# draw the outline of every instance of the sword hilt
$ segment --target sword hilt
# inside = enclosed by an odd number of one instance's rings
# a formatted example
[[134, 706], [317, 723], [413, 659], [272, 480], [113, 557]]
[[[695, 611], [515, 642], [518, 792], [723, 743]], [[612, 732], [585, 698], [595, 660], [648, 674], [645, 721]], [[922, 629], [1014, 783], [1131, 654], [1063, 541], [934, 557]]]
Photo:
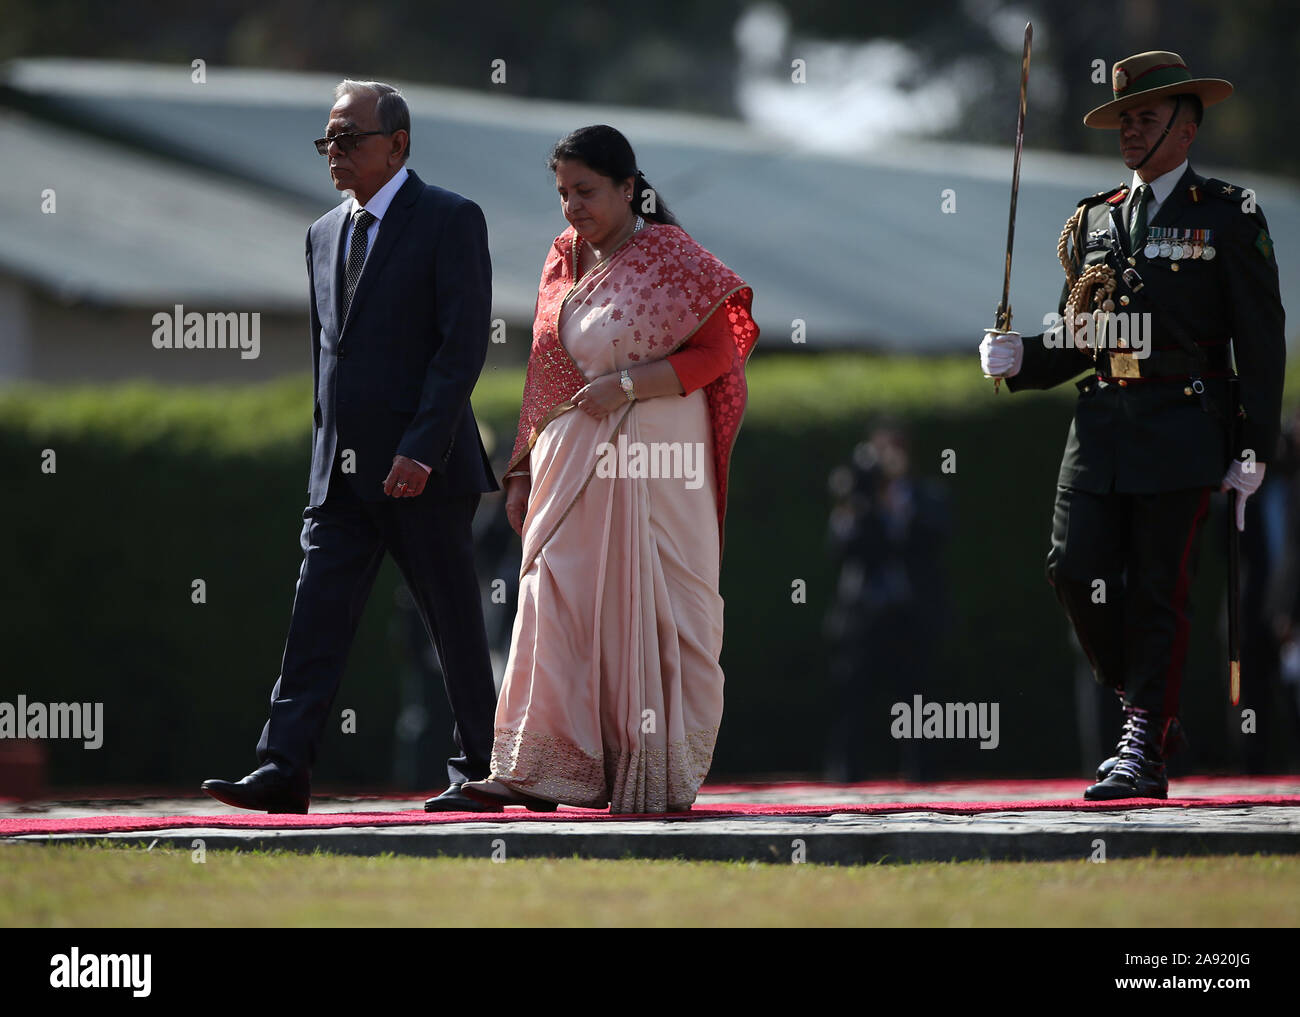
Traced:
[[[985, 330], [991, 334], [1000, 334], [1010, 331], [1012, 317], [1010, 305], [1001, 301], [995, 311], [995, 328]], [[1001, 377], [994, 377], [995, 395], [1000, 391]]]
[[1001, 302], [995, 310], [995, 327], [1000, 334], [1011, 331], [1012, 311], [1009, 303]]

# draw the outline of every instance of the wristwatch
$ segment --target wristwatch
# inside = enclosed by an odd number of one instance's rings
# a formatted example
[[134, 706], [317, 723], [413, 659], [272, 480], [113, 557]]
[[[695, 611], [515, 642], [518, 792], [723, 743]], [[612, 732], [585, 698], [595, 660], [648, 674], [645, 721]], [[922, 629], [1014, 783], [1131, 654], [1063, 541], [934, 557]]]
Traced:
[[632, 380], [627, 369], [623, 369], [620, 373], [620, 384], [629, 402], [635, 401], [636, 396]]

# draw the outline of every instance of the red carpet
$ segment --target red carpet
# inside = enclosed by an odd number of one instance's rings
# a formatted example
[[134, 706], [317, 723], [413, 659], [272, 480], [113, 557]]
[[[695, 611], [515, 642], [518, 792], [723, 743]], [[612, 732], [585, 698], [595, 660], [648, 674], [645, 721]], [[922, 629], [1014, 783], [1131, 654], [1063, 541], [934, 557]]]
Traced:
[[[806, 793], [824, 796], [829, 792], [842, 791], [870, 794], [950, 793], [1004, 796], [1009, 799], [1031, 793], [1035, 795], [1058, 794], [1064, 798], [1073, 798], [1090, 782], [1085, 777], [1041, 778], [970, 779], [943, 781], [913, 782], [896, 780], [853, 783], [839, 783], [807, 781], [708, 783], [701, 789], [700, 796], [735, 795], [778, 790], [789, 793]], [[1233, 789], [1287, 786], [1286, 794], [1300, 794], [1300, 775], [1254, 776], [1194, 776], [1174, 779], [1171, 783], [1175, 790], [1181, 784], [1193, 784], [1199, 789]]]
[[[606, 822], [645, 819], [681, 821], [742, 817], [821, 817], [836, 814], [878, 814], [924, 812], [968, 815], [987, 812], [1026, 812], [1052, 810], [1097, 811], [1143, 808], [1185, 808], [1261, 806], [1300, 806], [1300, 794], [1223, 794], [1160, 800], [1134, 799], [1112, 802], [1090, 802], [1077, 798], [982, 801], [906, 801], [832, 804], [703, 802], [687, 813], [611, 816], [609, 812], [563, 807], [553, 813], [533, 813], [515, 806], [502, 813], [426, 813], [421, 809], [378, 812], [325, 812], [301, 816], [230, 812], [210, 815], [126, 816], [100, 815], [74, 818], [0, 817], [0, 836], [31, 834], [137, 832], [190, 828], [269, 829], [309, 829], [484, 822]], [[741, 786], [710, 786], [711, 794], [743, 793]], [[1045, 782], [1019, 782], [1041, 791]], [[1077, 791], [1080, 781], [1063, 782]], [[827, 785], [812, 785], [825, 794]], [[791, 790], [794, 786], [782, 785], [781, 790]], [[866, 785], [853, 785], [860, 792]]]

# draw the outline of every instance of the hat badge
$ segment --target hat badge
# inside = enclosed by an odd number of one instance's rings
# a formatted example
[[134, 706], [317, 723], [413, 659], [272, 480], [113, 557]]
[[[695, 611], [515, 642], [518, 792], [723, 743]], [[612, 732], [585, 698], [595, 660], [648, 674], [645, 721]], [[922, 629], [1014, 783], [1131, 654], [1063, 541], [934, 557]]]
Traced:
[[1128, 74], [1124, 68], [1117, 65], [1114, 69], [1113, 76], [1113, 89], [1115, 93], [1120, 93], [1126, 88], [1128, 81]]

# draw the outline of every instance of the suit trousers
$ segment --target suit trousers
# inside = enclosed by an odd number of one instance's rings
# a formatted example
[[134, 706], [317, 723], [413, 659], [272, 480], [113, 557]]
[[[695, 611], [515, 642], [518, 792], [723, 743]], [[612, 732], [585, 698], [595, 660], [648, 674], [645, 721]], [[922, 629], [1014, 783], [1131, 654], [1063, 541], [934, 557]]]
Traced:
[[1100, 684], [1122, 691], [1126, 703], [1157, 713], [1165, 723], [1177, 715], [1190, 631], [1188, 597], [1196, 566], [1199, 540], [1212, 489], [1202, 488], [1144, 494], [1094, 493], [1058, 485], [1047, 574]]
[[484, 779], [489, 775], [496, 698], [473, 553], [471, 525], [479, 500], [479, 494], [434, 497], [428, 489], [418, 497], [370, 501], [359, 498], [336, 464], [323, 504], [306, 508], [301, 540], [304, 552], [280, 674], [271, 695], [271, 710], [257, 747], [259, 762], [273, 762], [283, 770], [309, 777], [359, 622], [385, 552], [391, 553], [439, 656], [455, 724], [452, 732], [457, 752], [447, 763], [450, 782]]

